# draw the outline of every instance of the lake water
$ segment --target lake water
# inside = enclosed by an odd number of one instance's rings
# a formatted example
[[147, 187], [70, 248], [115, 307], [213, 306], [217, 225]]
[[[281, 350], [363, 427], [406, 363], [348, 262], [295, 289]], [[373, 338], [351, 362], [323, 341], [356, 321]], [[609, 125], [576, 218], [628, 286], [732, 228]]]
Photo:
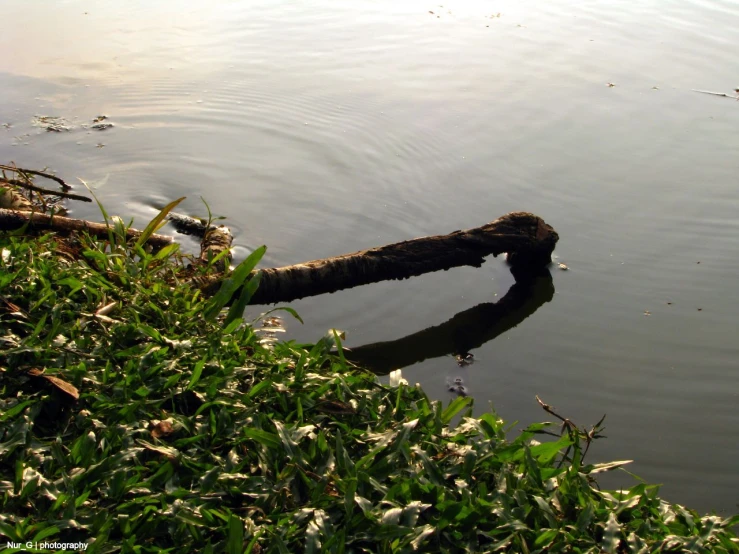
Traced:
[[[408, 337], [454, 318], [472, 318], [460, 332], [472, 335], [501, 314], [492, 305], [506, 295], [514, 281], [502, 260], [490, 258], [481, 269], [461, 268], [400, 282], [384, 283], [293, 303], [307, 324], [286, 321], [288, 337], [316, 341], [330, 326], [345, 330], [349, 347], [393, 340], [406, 380], [421, 383], [431, 397], [449, 399], [447, 381], [461, 377], [480, 411], [491, 403], [502, 417], [526, 423], [550, 419], [533, 400], [536, 394], [580, 424], [593, 424], [606, 412], [607, 438], [592, 447], [593, 460], [634, 459], [631, 470], [651, 482], [662, 483], [665, 498], [703, 511], [736, 512], [739, 490], [739, 102], [692, 89], [732, 94], [739, 85], [739, 3], [735, 0], [650, 0], [626, 4], [610, 0], [454, 1], [294, 2], [117, 2], [4, 0], [0, 6], [3, 31], [0, 35], [0, 161], [31, 168], [49, 167], [68, 180], [86, 179], [110, 211], [144, 224], [167, 200], [188, 196], [180, 211], [203, 215], [202, 195], [235, 232], [238, 259], [262, 243], [270, 247], [263, 266], [285, 265], [426, 235], [479, 226], [510, 211], [523, 210], [539, 214], [561, 234], [556, 254], [571, 270], [551, 269], [553, 281], [515, 307], [507, 323], [472, 349], [476, 363], [461, 369], [431, 333]], [[38, 115], [61, 116], [77, 128], [65, 133], [46, 132], [32, 123]], [[116, 127], [98, 133], [82, 126], [104, 113]], [[95, 207], [76, 203], [72, 215], [98, 219]], [[610, 477], [608, 486], [629, 483], [627, 479]]]

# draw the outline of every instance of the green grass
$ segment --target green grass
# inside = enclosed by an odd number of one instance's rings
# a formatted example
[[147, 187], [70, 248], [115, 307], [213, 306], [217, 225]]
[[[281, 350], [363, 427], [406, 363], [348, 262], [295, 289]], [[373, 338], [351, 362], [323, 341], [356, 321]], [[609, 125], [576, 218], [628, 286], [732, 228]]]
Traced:
[[[508, 440], [505, 423], [492, 411], [472, 418], [470, 398], [460, 398], [444, 406], [413, 386], [388, 387], [329, 351], [330, 340], [308, 345], [286, 342], [269, 345], [233, 311], [222, 313], [228, 291], [209, 300], [184, 282], [183, 261], [175, 245], [155, 254], [123, 243], [120, 223], [105, 242], [79, 237], [71, 249], [50, 236], [0, 235], [0, 536], [11, 541], [90, 542], [87, 552], [337, 552], [633, 552], [739, 552], [734, 528], [739, 519], [705, 515], [660, 500], [657, 487], [641, 483], [621, 492], [599, 490], [594, 476], [620, 464], [591, 465], [582, 459], [587, 437], [572, 427], [559, 438], [540, 434], [554, 424], [537, 424]], [[254, 261], [252, 257], [233, 278], [236, 282]]]

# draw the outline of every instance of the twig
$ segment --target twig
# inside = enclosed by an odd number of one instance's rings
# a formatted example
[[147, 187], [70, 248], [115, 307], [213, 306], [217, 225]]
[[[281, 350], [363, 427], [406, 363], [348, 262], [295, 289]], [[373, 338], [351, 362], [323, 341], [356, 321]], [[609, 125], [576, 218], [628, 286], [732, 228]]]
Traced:
[[4, 182], [31, 190], [37, 192], [65, 198], [87, 202], [93, 202], [90, 198], [72, 193], [70, 193], [59, 191], [55, 191], [37, 186], [31, 183], [15, 179], [9, 179], [5, 178], [0, 182]]
[[561, 416], [555, 412], [553, 407], [543, 402], [537, 394], [535, 397], [537, 401], [545, 411], [559, 419], [564, 423], [562, 424], [569, 428], [571, 427], [576, 428], [576, 426], [567, 418]]
[[[562, 432], [566, 431], [572, 436], [573, 432], [576, 440], [584, 440], [586, 444], [581, 458], [583, 461], [587, 453], [593, 440], [604, 437], [598, 433], [603, 429], [601, 426], [606, 416], [605, 414], [589, 431], [584, 427], [581, 429], [569, 419], [559, 415], [555, 412], [553, 407], [542, 401], [538, 395], [535, 396], [536, 400], [546, 412], [557, 418], [563, 422], [562, 428]], [[566, 451], [562, 461], [560, 461], [560, 466], [567, 457], [570, 451], [571, 445]]]
[[700, 93], [706, 94], [723, 97], [736, 99], [739, 100], [739, 94], [738, 96], [734, 96], [724, 93], [715, 92], [702, 90], [692, 89], [691, 88], [692, 91]]
[[[108, 238], [111, 227], [107, 224], [98, 223], [77, 219], [23, 211], [8, 210], [0, 208], [0, 230], [12, 230], [28, 226], [32, 229], [41, 230], [51, 230], [63, 234], [69, 234], [75, 231], [80, 232], [85, 232], [103, 239]], [[172, 243], [174, 239], [170, 237], [156, 234], [151, 234], [146, 241], [157, 250]], [[128, 227], [126, 231], [126, 240], [138, 240], [143, 232]]]
[[9, 166], [4, 164], [0, 164], [0, 169], [7, 170], [22, 174], [30, 174], [44, 177], [55, 181], [61, 185], [65, 190], [71, 190], [72, 187], [69, 185], [62, 179], [54, 175], [41, 171], [31, 170], [20, 168], [13, 166]]

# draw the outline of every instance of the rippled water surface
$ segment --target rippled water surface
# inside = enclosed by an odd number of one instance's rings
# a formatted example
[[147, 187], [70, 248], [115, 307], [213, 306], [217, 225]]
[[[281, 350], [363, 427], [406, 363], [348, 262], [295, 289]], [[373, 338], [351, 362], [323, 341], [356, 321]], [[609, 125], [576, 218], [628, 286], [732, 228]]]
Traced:
[[[546, 418], [534, 401], [535, 393], [581, 424], [595, 423], [606, 412], [609, 438], [594, 447], [599, 459], [634, 459], [633, 472], [664, 485], [663, 496], [703, 511], [735, 512], [739, 501], [739, 291], [739, 101], [692, 90], [728, 93], [738, 86], [739, 3], [735, 1], [655, 0], [640, 2], [489, 1], [261, 2], [39, 2], [5, 0], [0, 6], [4, 27], [0, 39], [0, 159], [28, 167], [49, 167], [71, 181], [77, 176], [91, 183], [109, 210], [144, 223], [165, 201], [187, 195], [184, 211], [203, 215], [201, 196], [232, 225], [241, 258], [261, 243], [270, 246], [264, 265], [285, 265], [420, 236], [479, 226], [509, 211], [526, 210], [542, 216], [562, 236], [556, 254], [571, 270], [557, 270], [527, 297], [505, 296], [514, 281], [503, 262], [492, 258], [480, 269], [456, 269], [403, 282], [383, 283], [294, 303], [307, 325], [287, 322], [290, 337], [314, 341], [331, 326], [346, 330], [351, 348], [376, 342], [406, 364], [404, 375], [437, 398], [448, 398], [447, 381], [461, 377], [481, 410], [491, 402], [502, 417], [524, 423]], [[476, 363], [461, 369], [441, 346], [451, 318], [471, 344]], [[64, 116], [75, 128], [65, 133], [46, 132], [31, 123], [36, 115]], [[100, 133], [85, 127], [96, 115], [107, 114], [116, 127]], [[98, 217], [92, 207], [74, 205], [75, 217]]]

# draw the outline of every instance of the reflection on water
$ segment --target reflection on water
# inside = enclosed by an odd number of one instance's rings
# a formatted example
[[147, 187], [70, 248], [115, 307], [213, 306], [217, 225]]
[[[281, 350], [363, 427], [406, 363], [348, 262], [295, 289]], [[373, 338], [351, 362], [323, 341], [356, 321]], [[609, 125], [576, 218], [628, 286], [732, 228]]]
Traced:
[[431, 358], [453, 356], [457, 358], [456, 365], [463, 367], [470, 365], [472, 351], [516, 326], [553, 298], [554, 288], [551, 273], [544, 268], [538, 275], [520, 274], [512, 288], [497, 302], [479, 304], [467, 310], [458, 313], [446, 322], [395, 340], [370, 344], [351, 348], [346, 354], [348, 358], [367, 367], [379, 375], [386, 375], [395, 369], [407, 367]]
[[[578, 421], [595, 421], [608, 412], [608, 437], [590, 454], [603, 459], [634, 459], [633, 472], [664, 485], [665, 497], [704, 510], [734, 511], [739, 500], [739, 419], [738, 328], [739, 213], [739, 101], [692, 92], [696, 89], [730, 93], [736, 86], [736, 47], [739, 42], [739, 4], [733, 0], [670, 0], [630, 3], [607, 0], [391, 1], [357, 3], [322, 0], [301, 4], [263, 1], [47, 2], [4, 0], [0, 7], [4, 27], [0, 37], [0, 161], [56, 170], [72, 183], [77, 176], [91, 184], [109, 212], [146, 221], [173, 198], [189, 197], [178, 209], [192, 215], [206, 215], [200, 196], [232, 225], [241, 259], [261, 243], [270, 246], [264, 264], [282, 266], [422, 236], [447, 233], [518, 210], [532, 211], [552, 224], [562, 236], [556, 253], [571, 271], [554, 270], [556, 301], [496, 339], [475, 347], [475, 364], [454, 370], [474, 392], [477, 410], [491, 400], [502, 417], [525, 424], [543, 417], [533, 395], [540, 394]], [[347, 330], [349, 346], [392, 341], [451, 317], [465, 307], [490, 304], [513, 284], [506, 267], [492, 259], [480, 269], [460, 268], [399, 283], [384, 283], [294, 303], [307, 325], [289, 327], [287, 335], [302, 341], [316, 340], [331, 326]], [[430, 358], [402, 369], [407, 380], [422, 383], [431, 397], [446, 398], [450, 358]], [[34, 116], [61, 117], [74, 124], [69, 132], [52, 133], [33, 126]], [[103, 133], [81, 126], [104, 114], [116, 125]], [[98, 218], [94, 206], [72, 204], [73, 216]], [[474, 336], [477, 321], [457, 340]]]

